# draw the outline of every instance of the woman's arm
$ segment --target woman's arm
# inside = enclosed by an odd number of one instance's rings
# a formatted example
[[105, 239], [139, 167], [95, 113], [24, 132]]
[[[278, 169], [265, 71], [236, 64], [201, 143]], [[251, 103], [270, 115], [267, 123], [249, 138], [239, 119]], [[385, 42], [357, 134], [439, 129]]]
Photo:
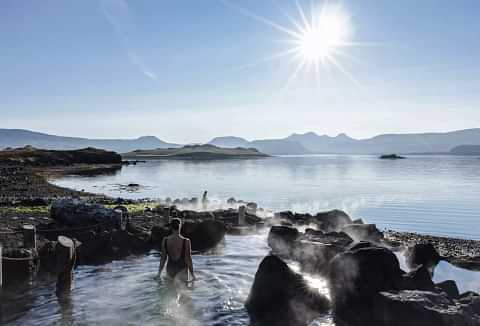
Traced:
[[161, 249], [161, 258], [159, 268], [158, 275], [159, 277], [167, 261], [166, 241], [166, 237], [165, 237], [162, 242]]
[[189, 239], [186, 239], [186, 244], [185, 261], [188, 271], [192, 276], [192, 281], [196, 279], [193, 269], [193, 263], [191, 253], [191, 243]]

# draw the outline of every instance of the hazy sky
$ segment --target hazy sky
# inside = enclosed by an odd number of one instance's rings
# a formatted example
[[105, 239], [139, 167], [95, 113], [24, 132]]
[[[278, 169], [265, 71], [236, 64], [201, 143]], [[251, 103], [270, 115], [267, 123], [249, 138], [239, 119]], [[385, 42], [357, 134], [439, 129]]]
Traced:
[[[94, 137], [132, 137], [154, 135], [171, 142], [204, 142], [215, 136], [234, 135], [252, 138], [284, 137], [293, 132], [315, 131], [320, 134], [334, 135], [344, 132], [358, 139], [386, 132], [439, 131], [480, 127], [480, 1], [417, 0], [387, 1], [381, 0], [343, 1], [341, 5], [343, 17], [349, 17], [351, 28], [349, 41], [362, 44], [342, 48], [342, 55], [334, 56], [341, 69], [330, 63], [320, 67], [318, 79], [313, 68], [308, 66], [292, 77], [300, 61], [291, 55], [265, 60], [292, 47], [284, 40], [292, 38], [277, 27], [296, 28], [288, 16], [301, 23], [301, 18], [294, 0], [283, 1], [233, 0], [181, 0], [161, 1], [91, 0], [73, 1], [1, 0], [0, 8], [0, 128], [23, 128], [63, 135]], [[298, 2], [310, 16], [310, 0]]]

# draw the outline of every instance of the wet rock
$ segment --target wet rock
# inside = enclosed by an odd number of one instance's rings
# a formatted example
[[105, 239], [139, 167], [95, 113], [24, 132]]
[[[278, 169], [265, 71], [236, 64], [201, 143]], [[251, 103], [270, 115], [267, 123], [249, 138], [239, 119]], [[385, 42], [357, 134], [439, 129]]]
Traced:
[[106, 261], [110, 258], [111, 254], [111, 246], [110, 244], [111, 236], [110, 232], [106, 231], [97, 232], [93, 231], [88, 231], [90, 232], [85, 232], [77, 236], [83, 244], [79, 249], [78, 260], [80, 264], [86, 264]]
[[324, 232], [320, 230], [316, 230], [311, 228], [307, 228], [306, 230], [305, 228], [305, 235], [309, 237], [316, 237], [324, 235], [325, 232]]
[[55, 201], [52, 205], [49, 216], [60, 224], [74, 227], [92, 225], [102, 223], [116, 225], [120, 225], [122, 220], [122, 214], [113, 209], [110, 209], [98, 204], [92, 204], [73, 199], [64, 199], [66, 200]]
[[237, 201], [236, 200], [234, 197], [232, 197], [227, 200], [227, 204], [232, 205], [236, 204]]
[[115, 230], [111, 232], [110, 247], [113, 255], [117, 257], [123, 257], [132, 254], [137, 254], [146, 253], [150, 248], [150, 235], [145, 233], [143, 234], [135, 234], [125, 231], [119, 230]]
[[422, 264], [415, 269], [407, 273], [402, 276], [402, 289], [409, 290], [422, 290], [435, 291], [435, 285], [432, 280], [429, 270]]
[[352, 224], [351, 218], [344, 212], [340, 210], [333, 210], [325, 212], [318, 213], [308, 221], [317, 224], [320, 229], [328, 232], [339, 231], [348, 224]]
[[368, 325], [364, 322], [372, 319], [372, 306], [374, 297], [378, 292], [386, 290], [398, 290], [401, 285], [402, 272], [396, 257], [392, 252], [385, 248], [375, 247], [367, 247], [353, 250], [349, 250], [339, 254], [330, 262], [329, 271], [329, 285], [334, 311], [334, 317], [337, 325]]
[[459, 304], [450, 298], [444, 293], [437, 293], [425, 291], [411, 291], [410, 290], [397, 292], [381, 292], [375, 297], [373, 317], [367, 324], [378, 326], [400, 326], [411, 325], [434, 326], [476, 326], [480, 325], [480, 312], [478, 308], [479, 300], [475, 299], [468, 304]]
[[317, 291], [310, 289], [303, 279], [301, 275], [297, 274], [290, 269], [285, 262], [276, 256], [271, 255], [264, 258], [256, 272], [254, 281], [245, 305], [253, 324], [286, 326], [307, 325], [313, 319], [323, 313], [327, 312], [329, 308], [329, 302], [327, 298], [322, 295]]
[[300, 234], [298, 230], [294, 227], [286, 226], [280, 225], [282, 226], [272, 226], [268, 235], [268, 244], [272, 250], [280, 255], [287, 256], [291, 254], [293, 242], [298, 238]]
[[433, 275], [433, 271], [436, 266], [440, 260], [440, 256], [434, 246], [430, 243], [421, 243], [408, 247], [405, 253], [406, 262], [409, 268], [413, 269], [419, 266], [419, 265], [423, 265], [429, 269], [431, 274]]
[[191, 240], [192, 251], [204, 251], [216, 247], [221, 240], [223, 240], [226, 230], [225, 225], [218, 221], [211, 220], [207, 220], [197, 223], [189, 222], [185, 222], [182, 226], [181, 234]]
[[353, 240], [358, 241], [364, 241], [379, 242], [383, 237], [383, 233], [377, 229], [376, 224], [349, 224], [344, 226], [341, 230], [350, 236]]
[[151, 235], [150, 240], [153, 245], [158, 249], [161, 249], [161, 245], [163, 240], [166, 236], [170, 235], [171, 231], [169, 228], [160, 226], [153, 226], [151, 230]]
[[460, 295], [456, 282], [453, 280], [448, 280], [435, 284], [435, 287], [440, 291], [442, 291], [447, 294], [449, 298], [454, 299], [458, 298]]
[[329, 243], [306, 240], [300, 240], [294, 242], [290, 256], [288, 258], [292, 259], [300, 263], [303, 271], [325, 275], [327, 274], [330, 261], [338, 254], [344, 251], [344, 247]]

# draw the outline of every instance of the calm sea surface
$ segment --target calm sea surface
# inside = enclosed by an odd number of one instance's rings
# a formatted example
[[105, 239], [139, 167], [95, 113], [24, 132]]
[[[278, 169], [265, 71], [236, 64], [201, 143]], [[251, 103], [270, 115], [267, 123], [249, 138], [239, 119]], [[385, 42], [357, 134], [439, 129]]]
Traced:
[[[225, 200], [230, 197], [256, 202], [262, 207], [278, 211], [288, 209], [300, 212], [315, 212], [335, 208], [343, 209], [356, 218], [360, 218], [384, 228], [458, 237], [480, 239], [480, 159], [475, 157], [431, 156], [412, 156], [404, 160], [381, 160], [373, 156], [322, 155], [322, 156], [281, 157], [253, 160], [231, 160], [202, 162], [186, 161], [151, 161], [147, 163], [124, 167], [116, 175], [92, 177], [65, 177], [55, 182], [60, 185], [93, 192], [101, 192], [109, 195], [131, 198], [166, 198], [201, 197], [203, 191], [208, 190], [210, 199]], [[139, 191], [131, 192], [120, 189], [119, 184], [137, 183], [143, 186]]]
[[[300, 157], [276, 157], [268, 159], [202, 162], [160, 161], [125, 167], [115, 175], [91, 177], [67, 177], [54, 181], [59, 185], [130, 198], [200, 197], [204, 190], [208, 190], [211, 201], [221, 202], [232, 196], [238, 199], [256, 201], [260, 206], [276, 210], [289, 209], [304, 212], [314, 212], [334, 208], [344, 209], [355, 218], [360, 217], [381, 227], [443, 235], [480, 239], [480, 160], [473, 157], [413, 156], [405, 160], [386, 161], [370, 156], [306, 156]], [[134, 257], [100, 266], [80, 266], [75, 273], [75, 287], [69, 296], [60, 300], [55, 296], [55, 284], [53, 279], [38, 279], [19, 288], [5, 288], [2, 294], [3, 323], [7, 325], [162, 325], [249, 325], [249, 318], [243, 306], [259, 263], [268, 252], [266, 234], [243, 236], [226, 236], [224, 243], [211, 253], [193, 256], [198, 279], [193, 290], [185, 291], [182, 302], [177, 302], [175, 291], [163, 280], [154, 280], [159, 262], [158, 254], [154, 252], [146, 256]], [[461, 291], [471, 290], [480, 291], [480, 273], [469, 272], [441, 262], [435, 272], [435, 281], [455, 278]], [[310, 285], [328, 296], [324, 280], [304, 274]], [[138, 192], [128, 192], [118, 185], [136, 183], [143, 185]], [[316, 320], [313, 325], [333, 325], [329, 314]]]

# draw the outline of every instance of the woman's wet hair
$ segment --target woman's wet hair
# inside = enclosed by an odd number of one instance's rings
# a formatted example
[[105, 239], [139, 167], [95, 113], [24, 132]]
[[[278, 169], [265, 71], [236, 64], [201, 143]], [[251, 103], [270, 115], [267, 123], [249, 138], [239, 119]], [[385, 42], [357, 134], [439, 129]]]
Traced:
[[178, 218], [173, 218], [170, 223], [170, 228], [175, 231], [178, 231], [180, 229], [181, 225], [181, 220]]

